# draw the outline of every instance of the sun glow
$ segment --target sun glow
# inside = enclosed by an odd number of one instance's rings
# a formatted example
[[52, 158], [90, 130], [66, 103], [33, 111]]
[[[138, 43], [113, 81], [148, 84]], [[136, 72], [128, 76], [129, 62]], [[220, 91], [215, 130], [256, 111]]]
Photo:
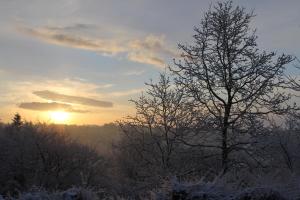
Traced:
[[52, 111], [54, 112], [50, 112], [50, 117], [51, 121], [53, 121], [55, 123], [66, 123], [68, 120], [70, 116], [68, 112], [62, 111]]

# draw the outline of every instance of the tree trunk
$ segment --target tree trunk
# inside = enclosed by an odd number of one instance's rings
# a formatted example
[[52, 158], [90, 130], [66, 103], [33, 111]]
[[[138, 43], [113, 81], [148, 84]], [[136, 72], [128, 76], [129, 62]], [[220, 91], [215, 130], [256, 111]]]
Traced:
[[228, 170], [228, 153], [229, 155], [227, 140], [228, 142], [228, 132], [229, 122], [228, 124], [229, 119], [231, 104], [227, 104], [229, 105], [225, 106], [225, 110], [223, 122], [222, 129], [222, 173], [225, 174]]
[[222, 174], [225, 174], [228, 170], [228, 153], [227, 136], [227, 130], [228, 130], [227, 126], [225, 126], [222, 131]]

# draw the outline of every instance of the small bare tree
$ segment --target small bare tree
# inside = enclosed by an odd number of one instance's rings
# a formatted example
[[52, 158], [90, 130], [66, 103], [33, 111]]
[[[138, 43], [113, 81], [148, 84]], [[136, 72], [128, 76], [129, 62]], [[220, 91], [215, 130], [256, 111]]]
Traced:
[[[146, 94], [142, 94], [137, 100], [131, 100], [135, 104], [136, 114], [119, 123], [122, 130], [128, 141], [127, 147], [131, 147], [135, 153], [130, 156], [137, 155], [138, 159], [147, 166], [151, 167], [153, 173], [154, 167], [158, 167], [158, 170], [164, 173], [172, 172], [174, 165], [174, 158], [179, 157], [178, 152], [177, 151], [180, 145], [180, 138], [183, 136], [182, 133], [187, 132], [190, 127], [199, 121], [198, 117], [200, 113], [195, 111], [195, 110], [191, 103], [184, 98], [184, 93], [173, 85], [167, 76], [161, 73], [158, 83], [153, 83], [153, 82], [146, 84], [148, 87]], [[145, 166], [143, 171], [147, 171]]]
[[260, 51], [257, 47], [255, 30], [251, 30], [250, 23], [254, 16], [253, 13], [247, 13], [244, 8], [238, 7], [233, 7], [232, 1], [222, 3], [218, 3], [206, 13], [199, 27], [195, 27], [194, 44], [190, 45], [186, 44], [179, 44], [179, 47], [182, 51], [182, 60], [175, 61], [175, 66], [169, 68], [175, 74], [177, 84], [181, 85], [193, 99], [213, 117], [219, 129], [221, 141], [219, 147], [222, 153], [222, 166], [224, 174], [228, 169], [229, 165], [229, 154], [238, 149], [239, 145], [246, 145], [248, 142], [242, 142], [234, 141], [230, 135], [234, 127], [234, 125], [246, 120], [248, 116], [254, 116], [263, 115], [271, 113], [284, 113], [289, 107], [286, 103], [291, 97], [280, 88], [285, 84], [284, 74], [285, 66], [294, 59], [292, 56], [283, 54], [277, 57], [274, 52], [268, 53], [264, 51]]

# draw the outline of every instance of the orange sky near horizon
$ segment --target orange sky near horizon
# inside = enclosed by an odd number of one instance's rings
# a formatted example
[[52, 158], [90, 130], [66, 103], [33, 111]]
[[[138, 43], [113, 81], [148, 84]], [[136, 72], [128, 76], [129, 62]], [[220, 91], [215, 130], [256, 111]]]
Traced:
[[1, 109], [1, 111], [9, 114], [4, 117], [0, 119], [0, 122], [9, 123], [13, 118], [16, 113], [20, 114], [23, 120], [32, 122], [36, 123], [61, 124], [65, 124], [72, 125], [70, 124], [83, 125], [101, 125], [109, 123], [115, 122], [122, 119], [127, 116], [134, 113], [134, 109], [133, 105], [130, 109], [128, 106], [128, 110], [119, 110], [114, 111], [110, 110], [102, 110], [101, 112], [79, 113], [75, 113], [62, 110], [42, 111], [37, 111], [27, 110], [18, 108], [14, 108], [8, 109], [10, 108]]

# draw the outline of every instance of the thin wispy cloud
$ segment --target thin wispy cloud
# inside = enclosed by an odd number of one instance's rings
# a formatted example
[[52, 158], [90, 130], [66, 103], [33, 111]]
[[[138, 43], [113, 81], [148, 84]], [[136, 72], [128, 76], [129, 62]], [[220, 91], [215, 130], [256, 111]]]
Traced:
[[102, 84], [104, 85], [100, 85], [99, 84], [98, 89], [105, 89], [110, 88], [114, 86], [114, 84]]
[[146, 89], [144, 88], [140, 88], [136, 89], [133, 89], [124, 91], [114, 92], [109, 93], [109, 96], [119, 97], [132, 95], [140, 93], [144, 91]]
[[149, 35], [143, 38], [135, 39], [130, 38], [124, 39], [120, 39], [116, 37], [106, 38], [108, 37], [97, 37], [97, 38], [75, 33], [71, 30], [76, 30], [78, 33], [78, 30], [90, 28], [91, 25], [81, 24], [75, 24], [75, 25], [60, 27], [35, 27], [33, 28], [25, 26], [18, 26], [17, 28], [19, 32], [30, 36], [38, 39], [44, 42], [51, 44], [80, 49], [94, 51], [104, 55], [113, 55], [122, 57], [125, 53], [125, 57], [129, 60], [135, 62], [152, 65], [161, 68], [165, 67], [165, 57], [175, 57], [176, 55], [175, 51], [173, 50], [166, 44], [164, 36]]
[[45, 102], [27, 102], [19, 104], [19, 108], [31, 110], [40, 111], [54, 111], [61, 110], [69, 112], [78, 113], [86, 113], [90, 111], [84, 110], [74, 109], [71, 105], [62, 103], [53, 102], [49, 103]]
[[127, 55], [129, 60], [137, 62], [142, 63], [148, 64], [160, 67], [161, 68], [163, 68], [165, 64], [164, 60], [160, 58], [153, 56], [150, 55], [150, 56], [141, 52], [134, 52]]
[[141, 75], [145, 73], [145, 70], [131, 70], [124, 73], [125, 77], [126, 76]]
[[97, 26], [93, 24], [79, 23], [75, 23], [75, 24], [64, 26], [47, 26], [48, 29], [58, 31], [72, 31], [89, 30], [97, 28], [95, 27]]
[[129, 52], [128, 55], [128, 59], [134, 61], [148, 64], [158, 66], [162, 68], [165, 66], [165, 61], [161, 58], [157, 56], [157, 54], [170, 56], [171, 57], [176, 57], [176, 53], [170, 49], [166, 47], [165, 41], [165, 37], [163, 36], [159, 36], [149, 35], [143, 40], [134, 40], [129, 43], [129, 47], [134, 51]]
[[177, 56], [176, 55], [176, 52], [167, 47], [166, 46], [165, 41], [165, 37], [163, 36], [148, 35], [144, 40], [134, 40], [130, 42], [130, 46], [132, 49], [136, 49], [138, 51], [142, 51], [140, 50], [147, 51], [151, 51], [158, 52], [169, 55], [173, 57]]
[[106, 101], [102, 101], [90, 98], [78, 96], [66, 95], [51, 91], [47, 90], [43, 90], [45, 91], [35, 91], [32, 93], [42, 98], [47, 100], [63, 102], [68, 103], [79, 104], [88, 106], [103, 107], [112, 107], [114, 103]]

